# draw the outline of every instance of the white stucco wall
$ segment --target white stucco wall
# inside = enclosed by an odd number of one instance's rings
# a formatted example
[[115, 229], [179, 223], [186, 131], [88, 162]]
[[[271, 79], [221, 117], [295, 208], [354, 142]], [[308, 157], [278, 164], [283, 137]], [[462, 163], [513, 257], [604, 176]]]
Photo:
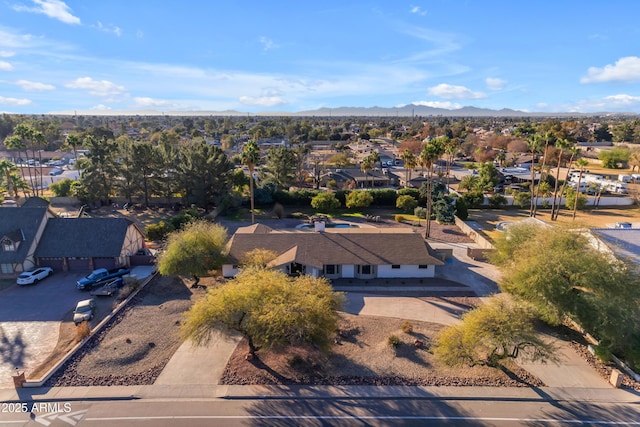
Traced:
[[402, 265], [397, 269], [393, 269], [391, 265], [379, 265], [377, 268], [377, 278], [432, 278], [435, 274], [435, 266], [431, 265], [426, 268], [421, 269], [418, 265]]

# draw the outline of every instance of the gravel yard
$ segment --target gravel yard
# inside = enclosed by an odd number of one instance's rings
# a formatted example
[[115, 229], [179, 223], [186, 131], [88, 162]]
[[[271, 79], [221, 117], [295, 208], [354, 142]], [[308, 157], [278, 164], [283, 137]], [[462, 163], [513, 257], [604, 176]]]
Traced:
[[88, 343], [48, 381], [47, 386], [76, 386], [109, 385], [152, 384], [180, 344], [179, 325], [184, 313], [191, 305], [194, 299], [205, 292], [201, 290], [191, 290], [179, 278], [157, 276], [142, 292], [99, 333], [90, 339]]
[[[514, 365], [508, 365], [511, 372], [507, 373], [487, 367], [459, 368], [449, 368], [438, 363], [429, 350], [435, 335], [444, 326], [432, 323], [411, 321], [413, 330], [410, 334], [402, 331], [403, 320], [370, 316], [342, 314], [339, 337], [328, 356], [309, 349], [290, 349], [280, 352], [258, 352], [259, 360], [248, 361], [244, 358], [248, 351], [247, 341], [242, 341], [232, 356], [221, 379], [221, 384], [320, 384], [343, 385], [440, 385], [463, 386], [542, 386], [541, 381]], [[389, 345], [388, 340], [393, 334], [402, 341], [395, 349]], [[416, 339], [422, 343], [422, 347], [415, 347]]]

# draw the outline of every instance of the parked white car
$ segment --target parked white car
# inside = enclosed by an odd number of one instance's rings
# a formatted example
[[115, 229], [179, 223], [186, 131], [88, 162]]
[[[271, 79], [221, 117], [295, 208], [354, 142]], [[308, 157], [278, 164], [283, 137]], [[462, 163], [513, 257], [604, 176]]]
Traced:
[[93, 319], [96, 306], [95, 299], [87, 299], [78, 302], [74, 311], [73, 320], [76, 326], [84, 321], [88, 321]]
[[53, 273], [52, 268], [48, 267], [41, 267], [34, 270], [26, 272], [21, 273], [17, 279], [17, 284], [22, 285], [33, 284], [47, 277]]

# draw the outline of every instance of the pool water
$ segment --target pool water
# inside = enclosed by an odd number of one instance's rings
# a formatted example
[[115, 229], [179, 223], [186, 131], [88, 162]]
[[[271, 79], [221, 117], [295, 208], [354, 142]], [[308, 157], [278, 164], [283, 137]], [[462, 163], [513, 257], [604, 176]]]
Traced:
[[[339, 223], [337, 224], [327, 224], [326, 223], [325, 228], [359, 228], [359, 226], [354, 224], [347, 224]], [[296, 228], [303, 229], [313, 229], [315, 225], [311, 224], [304, 224], [299, 226]]]

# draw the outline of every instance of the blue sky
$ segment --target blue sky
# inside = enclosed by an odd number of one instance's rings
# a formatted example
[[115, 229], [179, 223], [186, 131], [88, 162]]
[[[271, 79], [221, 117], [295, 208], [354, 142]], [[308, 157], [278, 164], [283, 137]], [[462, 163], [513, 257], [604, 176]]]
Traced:
[[300, 111], [325, 107], [393, 107], [413, 103], [453, 109], [468, 105], [484, 108], [550, 112], [582, 112], [619, 111], [640, 113], [640, 0], [559, 0], [518, 1], [514, 0], [346, 1], [267, 1], [21, 0], [5, 0], [0, 3], [0, 112], [41, 113], [68, 111], [220, 111], [231, 109], [245, 112]]

